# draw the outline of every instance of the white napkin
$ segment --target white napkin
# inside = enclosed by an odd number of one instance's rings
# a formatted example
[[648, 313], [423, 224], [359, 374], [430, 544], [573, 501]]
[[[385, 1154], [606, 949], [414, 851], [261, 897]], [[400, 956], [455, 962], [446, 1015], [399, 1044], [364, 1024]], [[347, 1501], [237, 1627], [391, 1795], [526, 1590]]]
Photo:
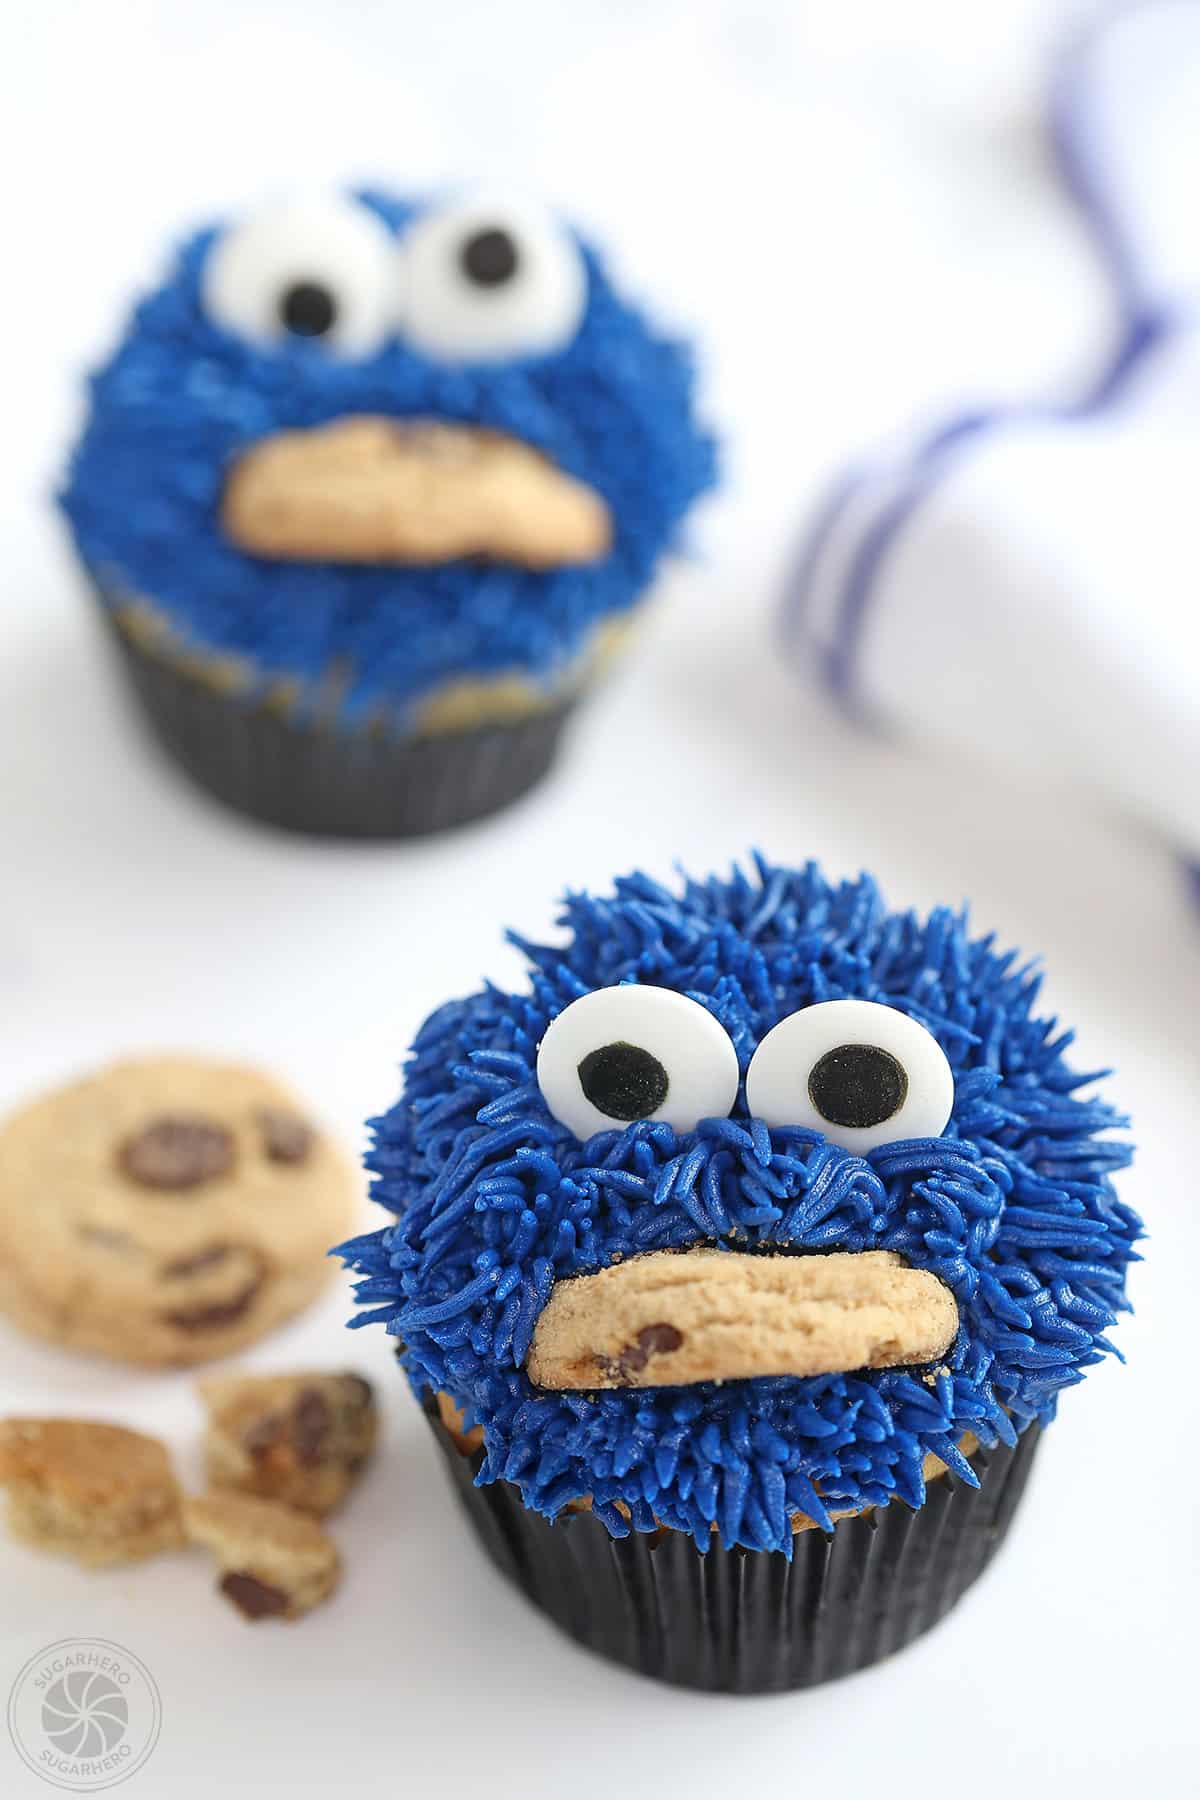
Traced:
[[1200, 858], [1200, 110], [1200, 4], [1195, 0], [1151, 0], [1107, 16], [1064, 54], [1051, 89], [1051, 126], [1060, 170], [1089, 225], [1124, 323], [1110, 363], [1095, 389], [1070, 406], [1046, 404], [958, 418], [934, 434], [869, 457], [834, 486], [813, 523], [785, 597], [784, 635], [797, 659], [851, 710], [875, 722], [954, 746], [1075, 772]]

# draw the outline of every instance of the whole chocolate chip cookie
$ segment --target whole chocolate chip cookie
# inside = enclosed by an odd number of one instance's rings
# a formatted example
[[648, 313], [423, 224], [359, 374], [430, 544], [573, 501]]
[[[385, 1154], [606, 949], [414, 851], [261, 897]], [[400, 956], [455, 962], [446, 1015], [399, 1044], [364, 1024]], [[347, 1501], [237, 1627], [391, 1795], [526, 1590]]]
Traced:
[[354, 1230], [359, 1184], [349, 1165], [288, 1092], [259, 1071], [194, 1058], [165, 1056], [123, 1063], [34, 1101], [0, 1126], [0, 1309], [26, 1330], [65, 1346], [148, 1365], [179, 1366], [199, 1363], [242, 1349], [310, 1302], [329, 1275], [328, 1249]]

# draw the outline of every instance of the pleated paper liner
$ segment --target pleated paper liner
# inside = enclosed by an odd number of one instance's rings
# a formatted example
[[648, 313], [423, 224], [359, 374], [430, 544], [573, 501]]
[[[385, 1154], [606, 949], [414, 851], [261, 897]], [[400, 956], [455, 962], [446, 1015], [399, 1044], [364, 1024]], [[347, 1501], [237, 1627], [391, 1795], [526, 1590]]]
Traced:
[[161, 747], [195, 783], [223, 803], [252, 818], [293, 832], [358, 839], [400, 839], [448, 829], [496, 812], [526, 794], [551, 768], [574, 700], [520, 720], [413, 738], [399, 737], [379, 728], [350, 730], [318, 721], [293, 721], [279, 713], [220, 692], [129, 639], [104, 608], [114, 643], [148, 726]]
[[928, 1483], [926, 1504], [914, 1511], [899, 1501], [838, 1522], [831, 1537], [813, 1529], [797, 1535], [791, 1563], [780, 1553], [714, 1546], [701, 1555], [690, 1536], [673, 1530], [614, 1539], [589, 1512], [563, 1514], [554, 1524], [522, 1505], [517, 1489], [501, 1481], [479, 1489], [473, 1479], [484, 1454], [462, 1455], [430, 1400], [424, 1408], [459, 1497], [492, 1561], [532, 1602], [581, 1645], [649, 1677], [700, 1690], [753, 1694], [808, 1687], [868, 1667], [911, 1643], [945, 1616], [986, 1567], [1006, 1535], [1039, 1444], [1038, 1427], [1027, 1428], [1014, 1448], [978, 1449], [969, 1459], [982, 1484], [975, 1491], [947, 1473]]

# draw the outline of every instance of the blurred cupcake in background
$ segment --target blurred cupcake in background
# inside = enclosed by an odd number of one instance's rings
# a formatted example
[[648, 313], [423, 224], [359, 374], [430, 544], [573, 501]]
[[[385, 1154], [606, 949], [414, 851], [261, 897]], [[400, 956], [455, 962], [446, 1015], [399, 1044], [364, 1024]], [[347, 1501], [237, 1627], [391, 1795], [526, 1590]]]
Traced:
[[596, 251], [536, 207], [484, 195], [425, 204], [365, 192], [294, 199], [188, 239], [162, 285], [139, 304], [115, 353], [92, 382], [90, 412], [61, 496], [77, 546], [147, 718], [163, 746], [206, 789], [247, 814], [296, 830], [357, 836], [400, 837], [478, 818], [518, 797], [551, 766], [565, 720], [610, 660], [690, 505], [715, 479], [714, 443], [695, 418], [692, 355], [617, 294]]

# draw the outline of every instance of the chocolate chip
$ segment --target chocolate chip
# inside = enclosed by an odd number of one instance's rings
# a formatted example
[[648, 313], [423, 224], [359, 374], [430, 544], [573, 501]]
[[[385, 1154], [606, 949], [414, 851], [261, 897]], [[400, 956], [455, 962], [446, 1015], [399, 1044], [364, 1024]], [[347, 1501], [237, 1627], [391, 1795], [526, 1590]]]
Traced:
[[639, 1332], [635, 1345], [628, 1347], [621, 1359], [630, 1372], [640, 1372], [646, 1365], [652, 1355], [671, 1352], [681, 1347], [684, 1341], [683, 1333], [669, 1323], [656, 1323], [645, 1328]]
[[255, 1458], [262, 1458], [280, 1442], [285, 1432], [285, 1421], [281, 1414], [269, 1413], [255, 1421], [244, 1431], [242, 1439], [243, 1446]]
[[682, 1333], [669, 1323], [662, 1322], [648, 1325], [640, 1331], [635, 1342], [624, 1347], [616, 1358], [597, 1357], [596, 1361], [603, 1374], [610, 1379], [624, 1380], [644, 1370], [652, 1356], [677, 1350], [685, 1341]]
[[292, 1413], [292, 1436], [298, 1461], [304, 1468], [319, 1465], [332, 1425], [332, 1413], [323, 1395], [314, 1389], [305, 1389], [297, 1398]]
[[163, 1266], [161, 1274], [164, 1279], [177, 1279], [186, 1278], [214, 1267], [227, 1260], [235, 1247], [225, 1244], [216, 1244], [184, 1257], [178, 1258]]
[[264, 1276], [260, 1274], [240, 1292], [227, 1301], [213, 1303], [188, 1309], [178, 1309], [161, 1314], [162, 1322], [175, 1329], [190, 1333], [216, 1329], [237, 1322], [248, 1312], [263, 1285]]
[[283, 1590], [268, 1584], [248, 1572], [231, 1572], [223, 1576], [219, 1584], [220, 1589], [248, 1619], [256, 1619], [285, 1614], [289, 1606], [289, 1597]]
[[164, 1114], [152, 1120], [122, 1143], [118, 1153], [118, 1165], [129, 1178], [142, 1186], [163, 1191], [184, 1191], [228, 1174], [234, 1163], [234, 1142], [231, 1134], [222, 1124], [198, 1114]]
[[265, 1153], [270, 1161], [287, 1165], [300, 1165], [306, 1162], [311, 1152], [315, 1134], [310, 1126], [298, 1116], [280, 1108], [262, 1108], [257, 1115], [257, 1121], [262, 1134]]
[[372, 1384], [362, 1376], [354, 1373], [346, 1373], [341, 1377], [342, 1385], [349, 1403], [359, 1410], [365, 1410], [373, 1403], [374, 1391]]

